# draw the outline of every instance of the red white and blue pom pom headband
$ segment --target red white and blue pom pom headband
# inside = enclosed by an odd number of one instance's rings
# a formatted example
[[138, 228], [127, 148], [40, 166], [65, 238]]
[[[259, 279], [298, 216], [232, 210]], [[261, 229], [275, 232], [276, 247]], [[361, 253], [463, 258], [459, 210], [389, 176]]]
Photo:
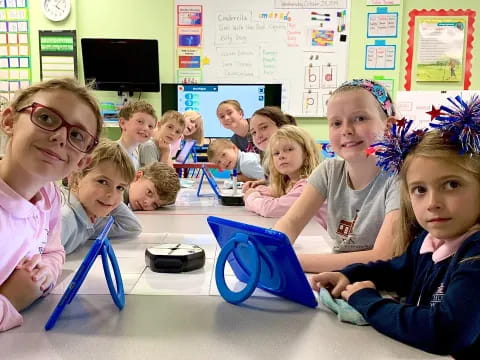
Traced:
[[[431, 116], [430, 128], [437, 129], [441, 132], [446, 143], [459, 145], [461, 154], [465, 153], [480, 154], [480, 100], [478, 95], [474, 95], [467, 103], [459, 95], [453, 99], [448, 97], [448, 101], [454, 106], [452, 108], [442, 105], [439, 110], [432, 106], [432, 111], [428, 112]], [[374, 153], [377, 157], [377, 166], [381, 167], [383, 170], [394, 174], [398, 174], [405, 158], [412, 148], [420, 142], [423, 136], [429, 129], [417, 130], [409, 131], [413, 121], [403, 119], [397, 121], [391, 128], [386, 131], [383, 138], [378, 142], [370, 146], [367, 150], [367, 156]]]

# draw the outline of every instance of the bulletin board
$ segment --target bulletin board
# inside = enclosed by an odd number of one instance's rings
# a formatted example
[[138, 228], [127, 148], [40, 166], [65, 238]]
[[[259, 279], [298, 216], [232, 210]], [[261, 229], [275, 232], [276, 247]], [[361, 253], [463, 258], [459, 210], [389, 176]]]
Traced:
[[0, 98], [3, 102], [11, 100], [18, 89], [25, 88], [30, 86], [31, 76], [31, 65], [29, 35], [28, 5], [26, 0], [0, 0]]
[[186, 83], [282, 83], [282, 109], [295, 116], [308, 117], [325, 116], [325, 104], [330, 92], [347, 79], [349, 36], [349, 18], [350, 0], [306, 0], [302, 1], [276, 0], [244, 0], [240, 1], [206, 0], [191, 1], [175, 0], [175, 36], [176, 52], [175, 57], [176, 81]]
[[406, 67], [404, 89], [411, 90], [414, 82], [432, 82], [453, 83], [453, 87], [459, 87], [468, 90], [471, 84], [473, 37], [475, 17], [475, 11], [468, 9], [464, 10], [442, 9], [438, 10], [414, 9], [409, 14]]
[[39, 36], [40, 62], [40, 72], [41, 80], [48, 80], [56, 78], [66, 77], [77, 78], [77, 55], [76, 34], [76, 30], [57, 30], [51, 31], [39, 30]]

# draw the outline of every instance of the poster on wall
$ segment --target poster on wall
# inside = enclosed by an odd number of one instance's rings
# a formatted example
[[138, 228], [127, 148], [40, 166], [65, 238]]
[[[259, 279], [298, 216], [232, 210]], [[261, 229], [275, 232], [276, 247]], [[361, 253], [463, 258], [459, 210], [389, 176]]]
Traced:
[[42, 80], [48, 80], [61, 77], [68, 77], [77, 78], [77, 62], [76, 39], [76, 30], [70, 30], [48, 31], [39, 30], [39, 37], [40, 61], [40, 75]]
[[463, 77], [463, 61], [466, 19], [458, 17], [427, 17], [419, 20], [418, 25], [418, 39], [416, 57], [416, 81], [455, 82], [460, 82]]
[[13, 98], [17, 90], [28, 87], [31, 80], [31, 65], [30, 54], [28, 4], [25, 0], [17, 1], [0, 1], [0, 107]]
[[409, 11], [409, 24], [407, 44], [406, 70], [404, 88], [406, 90], [411, 90], [415, 82], [441, 82], [445, 84], [445, 90], [454, 89], [469, 89], [471, 84], [471, 76], [474, 23], [476, 12], [470, 9], [460, 10], [416, 10]]

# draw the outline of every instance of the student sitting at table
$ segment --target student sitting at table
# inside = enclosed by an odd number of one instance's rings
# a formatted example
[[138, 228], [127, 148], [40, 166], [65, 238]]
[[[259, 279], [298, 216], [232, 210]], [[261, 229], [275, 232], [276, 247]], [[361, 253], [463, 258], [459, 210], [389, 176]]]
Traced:
[[218, 139], [210, 143], [207, 152], [208, 160], [214, 163], [222, 170], [230, 170], [237, 169], [239, 173], [238, 178], [239, 181], [246, 181], [260, 179], [264, 179], [264, 171], [260, 162], [260, 157], [258, 154], [251, 152], [246, 152], [240, 151], [236, 145], [232, 141], [225, 139]]
[[303, 269], [307, 272], [331, 271], [356, 262], [365, 262], [391, 258], [393, 254], [393, 241], [399, 214], [399, 204], [398, 185], [395, 179], [381, 172], [376, 165], [376, 156], [367, 156], [366, 149], [379, 138], [395, 119], [395, 112], [390, 96], [383, 86], [367, 79], [354, 79], [343, 84], [332, 93], [327, 103], [327, 117], [329, 128], [329, 138], [332, 148], [341, 159], [326, 159], [312, 172], [302, 193], [285, 215], [275, 224], [274, 229], [284, 232], [293, 244], [306, 225], [324, 203], [328, 200], [328, 234], [334, 242], [333, 253], [327, 254], [298, 254]]
[[121, 136], [118, 142], [127, 153], [131, 159], [136, 169], [140, 168], [139, 155], [139, 145], [148, 141], [151, 137], [157, 121], [156, 113], [152, 105], [143, 100], [136, 100], [138, 101], [129, 102], [120, 109], [119, 116], [119, 123], [121, 131]]
[[[244, 195], [245, 207], [249, 210], [265, 217], [282, 217], [301, 194], [309, 176], [319, 163], [319, 154], [314, 141], [305, 130], [293, 125], [284, 125], [270, 137], [266, 153], [267, 161], [269, 165], [269, 186], [260, 185], [246, 191]], [[326, 203], [318, 209], [315, 218], [326, 230], [327, 224], [327, 214]]]
[[171, 158], [171, 145], [178, 141], [181, 137], [185, 128], [185, 120], [182, 114], [173, 110], [169, 110], [163, 114], [162, 118], [158, 122], [152, 138], [144, 144], [139, 147], [139, 162], [142, 167], [149, 165], [155, 162], [162, 162], [171, 166], [173, 166]]
[[170, 149], [170, 154], [172, 158], [176, 156], [178, 151], [181, 146], [182, 140], [196, 140], [196, 145], [201, 146], [205, 141], [204, 137], [203, 118], [199, 112], [191, 110], [187, 110], [183, 114], [185, 121], [185, 128], [182, 135], [175, 143], [171, 144]]
[[134, 179], [127, 191], [125, 191], [124, 198], [125, 203], [129, 205], [135, 211], [140, 211], [155, 210], [166, 205], [174, 204], [178, 193], [180, 189], [180, 182], [176, 171], [169, 165], [159, 162], [155, 162], [147, 166], [143, 167], [137, 171]]
[[136, 236], [142, 231], [141, 226], [134, 214], [122, 201], [123, 193], [134, 178], [135, 170], [129, 157], [118, 143], [103, 139], [92, 154], [92, 159], [89, 165], [80, 171], [72, 174], [69, 179], [69, 189], [63, 188], [64, 202], [62, 206], [62, 233], [61, 240], [67, 254], [71, 253], [90, 239], [94, 239], [102, 230], [109, 214], [114, 217], [114, 223], [108, 235], [110, 238], [117, 237], [131, 237]]
[[[6, 149], [6, 154], [0, 162], [0, 332], [22, 325], [23, 319], [20, 312], [29, 306], [40, 297], [46, 296], [54, 286], [60, 274], [65, 255], [61, 242], [60, 221], [61, 196], [54, 182], [87, 165], [89, 161], [89, 153], [96, 147], [102, 128], [102, 118], [97, 101], [92, 93], [71, 78], [51, 80], [36, 84], [18, 92], [10, 104], [1, 114], [0, 128], [9, 138]], [[3, 356], [8, 357], [3, 350]]]
[[[329, 289], [334, 297], [340, 296], [361, 313], [367, 322], [380, 332], [399, 341], [431, 353], [451, 356], [457, 360], [479, 359], [480, 350], [480, 179], [479, 117], [471, 114], [478, 114], [480, 103], [478, 97], [468, 102], [458, 97], [459, 104], [453, 108], [441, 107], [442, 114], [435, 119], [435, 130], [425, 132], [418, 130], [407, 133], [408, 127], [399, 126], [373, 149], [379, 158], [379, 163], [386, 172], [399, 172], [401, 185], [401, 216], [399, 224], [398, 252], [403, 254], [388, 261], [378, 261], [365, 264], [353, 264], [337, 272], [324, 272], [312, 277], [312, 286], [317, 292], [321, 286]], [[381, 296], [380, 290], [395, 291], [400, 297], [407, 297], [403, 303]]]

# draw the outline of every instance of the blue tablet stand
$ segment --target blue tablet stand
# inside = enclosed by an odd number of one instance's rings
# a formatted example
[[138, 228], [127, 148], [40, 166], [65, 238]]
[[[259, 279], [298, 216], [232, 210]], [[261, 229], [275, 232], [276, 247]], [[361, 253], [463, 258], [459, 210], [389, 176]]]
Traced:
[[[56, 322], [66, 306], [72, 301], [86, 277], [98, 255], [101, 255], [103, 267], [108, 287], [113, 300], [116, 306], [121, 310], [125, 304], [125, 297], [123, 283], [120, 271], [116, 257], [107, 236], [112, 226], [114, 221], [113, 217], [109, 217], [105, 226], [101, 233], [93, 243], [91, 247], [62, 297], [52, 313], [45, 326], [45, 330], [49, 330], [53, 328]], [[114, 285], [110, 271], [109, 264], [112, 268], [114, 273], [116, 287]]]
[[[220, 218], [209, 215], [207, 221], [219, 244], [222, 248], [218, 257], [215, 270], [215, 278], [220, 295], [228, 302], [238, 304], [248, 299], [257, 287], [274, 294], [313, 308], [317, 306], [317, 301], [303, 271], [287, 236], [283, 233], [273, 230]], [[247, 285], [240, 292], [233, 292], [226, 284], [224, 270], [226, 261], [228, 261], [236, 277]]]

